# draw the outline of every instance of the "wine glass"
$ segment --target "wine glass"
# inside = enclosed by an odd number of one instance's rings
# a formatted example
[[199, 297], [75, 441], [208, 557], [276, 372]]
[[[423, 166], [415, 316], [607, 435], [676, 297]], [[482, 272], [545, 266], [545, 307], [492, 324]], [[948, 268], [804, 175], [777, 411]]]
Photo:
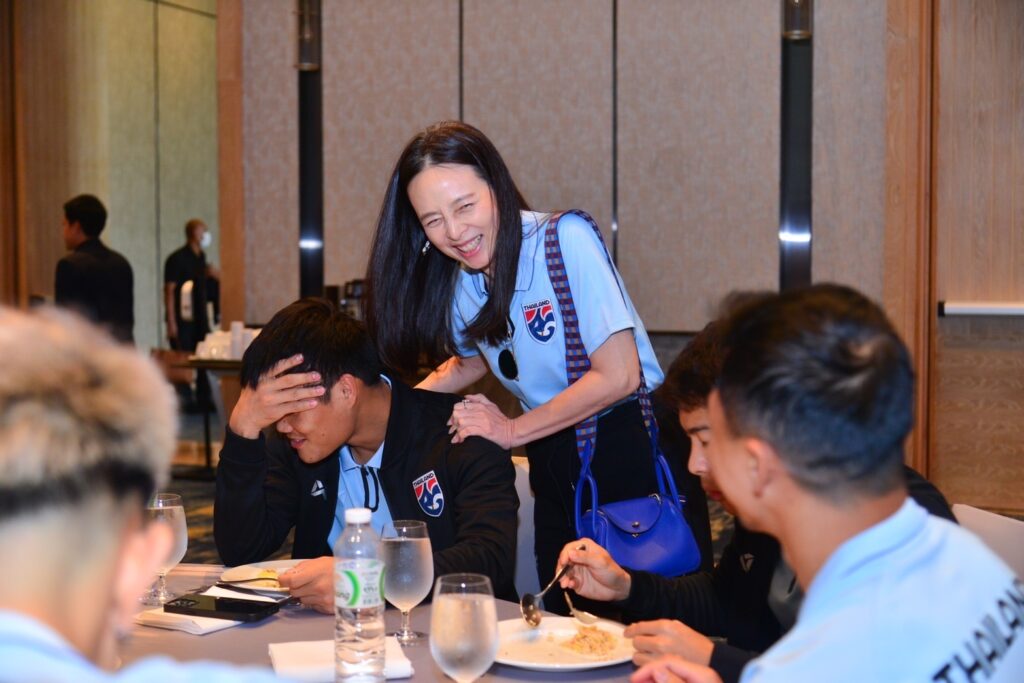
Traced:
[[166, 574], [182, 560], [187, 549], [188, 537], [185, 513], [181, 497], [171, 493], [156, 493], [147, 504], [147, 516], [151, 521], [167, 524], [171, 527], [173, 534], [173, 544], [168, 556], [158, 569], [158, 578], [154, 585], [140, 600], [144, 604], [154, 606], [162, 605], [174, 597], [166, 589]]
[[410, 611], [429, 594], [433, 581], [433, 565], [431, 545], [425, 522], [420, 521], [398, 520], [385, 524], [381, 537], [385, 567], [384, 590], [386, 599], [402, 612], [401, 630], [387, 635], [395, 636], [401, 645], [413, 644], [425, 638], [425, 634], [410, 629]]
[[490, 580], [485, 576], [477, 574], [453, 574], [439, 577], [434, 591], [429, 639], [431, 654], [442, 670], [458, 683], [470, 683], [487, 671], [494, 662], [498, 647], [498, 633], [496, 607]]

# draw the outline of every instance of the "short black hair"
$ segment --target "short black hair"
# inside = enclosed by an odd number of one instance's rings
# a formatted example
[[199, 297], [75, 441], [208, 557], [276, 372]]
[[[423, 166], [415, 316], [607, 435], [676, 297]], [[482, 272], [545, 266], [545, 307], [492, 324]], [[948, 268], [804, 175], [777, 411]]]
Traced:
[[677, 410], [692, 411], [706, 406], [709, 395], [714, 388], [719, 375], [724, 357], [724, 350], [721, 343], [720, 325], [713, 321], [705, 326], [687, 345], [674, 360], [666, 372], [664, 381], [656, 392]]
[[257, 386], [261, 378], [282, 359], [297, 354], [303, 354], [303, 362], [288, 372], [318, 372], [327, 391], [322, 396], [323, 402], [329, 402], [331, 389], [343, 375], [350, 374], [368, 385], [375, 385], [384, 371], [381, 361], [363, 323], [342, 312], [336, 304], [324, 298], [310, 297], [296, 301], [277, 312], [251, 343], [243, 355], [240, 379], [242, 387], [253, 388]]
[[72, 224], [77, 222], [81, 227], [84, 234], [90, 238], [97, 238], [104, 229], [107, 218], [107, 212], [102, 202], [95, 196], [88, 194], [81, 194], [67, 201], [63, 206], [65, 217], [68, 222]]
[[913, 424], [914, 376], [909, 352], [880, 307], [852, 288], [834, 284], [822, 284], [743, 302], [723, 320], [723, 342], [727, 352], [717, 385], [728, 425], [733, 433], [758, 437], [773, 445], [790, 473], [805, 489], [840, 497], [847, 493], [881, 494], [892, 490], [902, 483], [903, 443]]

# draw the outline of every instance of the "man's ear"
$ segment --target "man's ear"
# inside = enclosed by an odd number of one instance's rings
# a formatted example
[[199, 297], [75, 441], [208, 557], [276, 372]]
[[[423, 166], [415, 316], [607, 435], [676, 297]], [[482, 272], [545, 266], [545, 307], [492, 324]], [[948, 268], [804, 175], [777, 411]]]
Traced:
[[744, 448], [746, 452], [749, 481], [753, 495], [758, 498], [762, 498], [769, 487], [776, 482], [783, 466], [773, 446], [763, 440], [751, 437], [743, 440]]
[[332, 400], [335, 396], [339, 396], [345, 401], [347, 405], [352, 405], [357, 397], [359, 388], [355, 377], [350, 374], [342, 374], [338, 380], [332, 393]]

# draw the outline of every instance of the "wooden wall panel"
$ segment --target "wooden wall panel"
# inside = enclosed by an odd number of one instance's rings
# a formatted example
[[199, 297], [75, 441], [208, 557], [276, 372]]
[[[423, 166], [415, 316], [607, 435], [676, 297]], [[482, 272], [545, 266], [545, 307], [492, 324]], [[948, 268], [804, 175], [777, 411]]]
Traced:
[[371, 242], [383, 196], [394, 165], [404, 145], [417, 131], [438, 120], [458, 118], [458, 2], [454, 0], [433, 0], [410, 3], [403, 0], [379, 0], [369, 4], [359, 0], [323, 3], [324, 214], [325, 218], [324, 272], [326, 284], [338, 284], [364, 276]]
[[246, 276], [245, 181], [244, 169], [245, 151], [242, 132], [244, 119], [243, 106], [244, 75], [243, 66], [243, 5], [241, 0], [217, 0], [217, 80], [219, 224], [221, 231], [221, 310], [223, 321], [246, 320]]
[[18, 264], [17, 253], [18, 243], [16, 202], [17, 204], [14, 125], [14, 56], [13, 3], [5, 0], [0, 3], [0, 304], [11, 305], [18, 303]]
[[20, 289], [27, 294], [53, 295], [55, 262], [65, 253], [60, 230], [63, 202], [75, 194], [89, 192], [105, 198], [108, 189], [105, 171], [108, 165], [104, 99], [95, 95], [102, 90], [105, 62], [102, 27], [103, 4], [77, 2], [73, 0], [41, 0], [29, 3], [21, 0], [14, 3], [16, 152], [19, 183], [18, 222], [25, 238], [18, 255], [24, 267]]
[[852, 285], [877, 301], [883, 294], [883, 261], [885, 214], [885, 186], [886, 4], [877, 0], [819, 0], [814, 6], [813, 175], [812, 179], [813, 243], [812, 268], [814, 281], [834, 281]]
[[931, 351], [934, 307], [932, 282], [933, 244], [931, 237], [931, 174], [932, 156], [931, 133], [932, 71], [932, 0], [891, 0], [887, 3], [886, 58], [886, 122], [884, 275], [882, 301], [887, 312], [910, 349], [917, 374], [916, 414], [915, 427], [906, 446], [907, 461], [923, 474], [928, 474], [931, 368]]
[[593, 215], [608, 237], [611, 225], [612, 71], [612, 3], [586, 0], [564, 0], [555, 4], [546, 0], [473, 0], [465, 2], [464, 33], [464, 119], [484, 131], [502, 154], [526, 199], [535, 209], [545, 211], [580, 207]]
[[698, 330], [709, 320], [722, 296], [734, 288], [775, 288], [778, 281], [779, 82], [780, 38], [778, 4], [759, 0], [726, 3], [659, 1], [619, 2], [619, 265], [634, 301], [649, 330]]
[[298, 170], [297, 79], [295, 68], [295, 21], [293, 4], [276, 0], [247, 0], [243, 5], [243, 70], [246, 75], [243, 96], [245, 156], [245, 259], [246, 300], [245, 320], [264, 323], [279, 309], [297, 298], [299, 293], [298, 240]]
[[[936, 20], [935, 183], [936, 296], [940, 299], [1003, 301], [1024, 301], [1024, 117], [1024, 3], [939, 0]], [[1024, 370], [1024, 322], [1020, 320], [939, 320], [936, 339], [932, 471], [936, 480], [952, 500], [995, 508], [1024, 510]]]

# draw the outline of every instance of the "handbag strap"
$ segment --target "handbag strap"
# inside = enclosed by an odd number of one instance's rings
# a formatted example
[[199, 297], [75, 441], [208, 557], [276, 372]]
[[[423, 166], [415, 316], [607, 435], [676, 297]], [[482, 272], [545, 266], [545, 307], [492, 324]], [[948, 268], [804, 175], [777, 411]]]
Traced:
[[[558, 221], [564, 216], [571, 213], [583, 218], [590, 226], [597, 237], [624, 301], [625, 295], [620, 284], [611, 258], [597, 224], [589, 214], [580, 209], [552, 214], [548, 219], [544, 239], [545, 259], [548, 272], [558, 303], [564, 330], [566, 374], [570, 386], [592, 367], [579, 330], [579, 323], [560, 247], [557, 230]], [[637, 394], [646, 430], [650, 439], [659, 493], [678, 505], [678, 493], [659, 446], [657, 425], [641, 361], [640, 364], [640, 381]], [[577, 449], [581, 462], [581, 480], [590, 484], [595, 510], [596, 506], [596, 483], [589, 471], [596, 442], [597, 416], [593, 415], [575, 425]], [[582, 487], [578, 485], [576, 493], [577, 528], [579, 528], [579, 506]]]

